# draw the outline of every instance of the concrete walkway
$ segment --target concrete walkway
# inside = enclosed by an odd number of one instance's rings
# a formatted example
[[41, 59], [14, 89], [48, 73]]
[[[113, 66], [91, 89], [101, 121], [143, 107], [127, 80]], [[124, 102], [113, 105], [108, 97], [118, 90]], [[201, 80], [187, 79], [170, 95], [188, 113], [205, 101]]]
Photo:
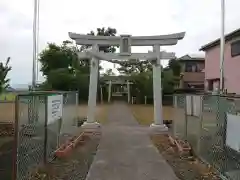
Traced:
[[109, 110], [109, 123], [102, 127], [102, 138], [96, 155], [94, 161], [91, 166], [88, 174], [86, 180], [176, 180], [178, 179], [171, 168], [166, 162], [153, 145], [148, 135], [148, 128], [139, 126], [125, 103], [114, 103]]

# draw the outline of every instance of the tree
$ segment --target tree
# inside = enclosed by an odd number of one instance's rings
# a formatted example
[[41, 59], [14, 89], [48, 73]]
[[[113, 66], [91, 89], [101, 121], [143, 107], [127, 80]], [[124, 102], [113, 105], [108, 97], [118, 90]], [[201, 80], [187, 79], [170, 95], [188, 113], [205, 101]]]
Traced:
[[[80, 98], [83, 98], [87, 100], [88, 96], [89, 81], [90, 67], [90, 59], [79, 59], [77, 54], [82, 51], [90, 47], [86, 46], [81, 46], [80, 48], [72, 42], [68, 40], [62, 42], [62, 44], [58, 45], [54, 43], [49, 43], [47, 47], [41, 52], [39, 60], [41, 64], [41, 71], [46, 78], [46, 80], [40, 87], [44, 89], [51, 90], [51, 89], [68, 91], [71, 90], [78, 90], [81, 94]], [[113, 28], [97, 28], [96, 34], [92, 30], [89, 34], [91, 35], [108, 36], [115, 36], [117, 30]], [[101, 46], [99, 51], [110, 52], [115, 52], [117, 47], [110, 46]], [[103, 69], [100, 65], [99, 70]]]
[[104, 72], [103, 76], [114, 76], [115, 74], [111, 68], [107, 69], [105, 73]]
[[133, 73], [142, 73], [150, 71], [152, 71], [152, 66], [150, 62], [146, 60], [142, 60], [142, 61], [138, 59], [131, 59], [127, 61], [123, 61], [119, 63], [120, 67], [116, 69], [122, 74], [125, 74], [129, 75]]
[[85, 59], [83, 59], [79, 60], [77, 53], [79, 52], [79, 48], [74, 44], [70, 41], [63, 41], [62, 44], [58, 45], [54, 43], [49, 43], [47, 47], [40, 53], [40, 57], [39, 60], [41, 63], [41, 70], [43, 74], [46, 78], [46, 82], [43, 83], [40, 87], [44, 89], [51, 90], [51, 89], [58, 90], [68, 91], [73, 90], [77, 90], [78, 88], [78, 81], [79, 75], [77, 74], [89, 74], [89, 60]]
[[10, 72], [12, 68], [10, 65], [9, 67], [10, 57], [8, 57], [6, 62], [4, 65], [1, 61], [0, 64], [0, 93], [2, 93], [8, 86], [9, 88], [9, 83], [10, 79], [7, 78], [7, 76], [9, 72], [9, 70]]
[[174, 76], [180, 77], [179, 76], [181, 72], [181, 66], [178, 60], [176, 59], [172, 59], [170, 60], [169, 60], [168, 64], [168, 68], [172, 70]]
[[64, 68], [69, 69], [79, 68], [81, 66], [79, 62], [77, 54], [78, 50], [79, 49], [75, 46], [74, 46], [72, 42], [68, 41], [64, 41], [61, 45], [57, 45], [54, 43], [49, 43], [47, 47], [40, 53], [40, 57], [39, 60], [41, 64], [41, 71], [45, 77], [49, 75], [50, 71]]
[[[97, 31], [96, 32], [92, 31], [89, 33], [88, 34], [88, 35], [97, 36], [115, 36], [117, 34], [117, 30], [114, 28], [109, 27], [107, 28], [103, 27], [101, 28], [97, 28]], [[116, 52], [116, 47], [112, 46], [105, 45], [105, 46], [103, 45], [99, 47], [99, 51], [102, 51], [107, 53], [108, 52], [112, 52], [112, 53]], [[81, 49], [80, 50], [82, 51], [90, 47], [88, 46], [81, 46]]]
[[162, 77], [162, 90], [163, 94], [172, 94], [174, 91], [174, 83], [175, 85], [173, 71], [170, 69], [164, 69], [162, 75], [163, 79]]

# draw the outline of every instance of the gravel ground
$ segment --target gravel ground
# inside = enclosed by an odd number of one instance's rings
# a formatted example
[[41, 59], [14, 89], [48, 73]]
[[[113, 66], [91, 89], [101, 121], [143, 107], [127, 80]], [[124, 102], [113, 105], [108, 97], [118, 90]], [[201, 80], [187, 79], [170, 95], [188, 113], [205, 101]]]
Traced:
[[94, 157], [96, 153], [100, 138], [100, 135], [92, 135], [88, 138], [87, 138], [84, 144], [75, 148], [70, 156], [64, 159], [56, 159], [50, 163], [43, 167], [38, 169], [36, 173], [34, 173], [33, 177], [28, 178], [31, 180], [85, 180], [87, 174]]
[[179, 179], [184, 180], [220, 180], [220, 179], [213, 168], [208, 166], [195, 157], [191, 153], [183, 155], [182, 155], [178, 152], [177, 151], [176, 147], [172, 146], [171, 145], [166, 135], [152, 135], [151, 138], [153, 142], [159, 151], [164, 157], [167, 161], [172, 167]]
[[13, 141], [13, 137], [0, 137], [0, 179], [7, 180], [11, 180], [12, 178], [13, 160], [13, 147], [14, 143]]

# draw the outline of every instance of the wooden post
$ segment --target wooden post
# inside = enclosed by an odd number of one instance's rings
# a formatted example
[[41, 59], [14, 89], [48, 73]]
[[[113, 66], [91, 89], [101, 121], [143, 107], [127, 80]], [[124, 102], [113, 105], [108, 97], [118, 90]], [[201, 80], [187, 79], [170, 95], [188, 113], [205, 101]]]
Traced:
[[129, 81], [127, 81], [127, 85], [128, 95], [128, 103], [130, 103], [130, 97], [131, 99], [130, 90], [130, 85]]
[[103, 93], [102, 86], [100, 86], [101, 99], [101, 103], [103, 104]]
[[108, 96], [108, 102], [110, 103], [111, 102], [111, 98], [112, 92], [111, 93], [112, 89], [112, 83], [110, 79], [109, 83]]

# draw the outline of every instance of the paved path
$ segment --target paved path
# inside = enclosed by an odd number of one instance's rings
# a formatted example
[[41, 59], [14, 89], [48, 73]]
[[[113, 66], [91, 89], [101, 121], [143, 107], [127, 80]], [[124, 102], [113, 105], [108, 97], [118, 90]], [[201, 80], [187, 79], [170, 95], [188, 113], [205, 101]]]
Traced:
[[153, 146], [147, 133], [148, 128], [140, 127], [132, 115], [126, 104], [122, 103], [114, 103], [109, 110], [109, 123], [101, 128], [103, 133], [97, 153], [88, 173], [86, 180], [177, 180], [177, 179], [173, 171], [160, 154], [159, 154], [157, 149]]

